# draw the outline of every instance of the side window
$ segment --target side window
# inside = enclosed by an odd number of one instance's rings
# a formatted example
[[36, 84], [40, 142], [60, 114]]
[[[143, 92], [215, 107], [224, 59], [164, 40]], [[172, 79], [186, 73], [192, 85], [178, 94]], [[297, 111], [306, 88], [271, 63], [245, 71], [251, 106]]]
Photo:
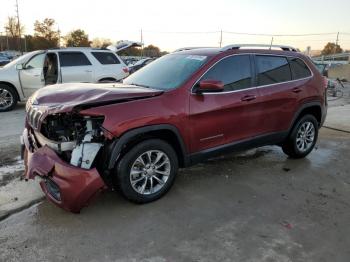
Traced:
[[308, 67], [307, 66], [301, 59], [297, 58], [289, 58], [290, 67], [292, 72], [293, 80], [305, 78], [311, 76], [311, 73]]
[[47, 54], [43, 53], [41, 54], [36, 55], [29, 60], [26, 64], [25, 67], [28, 69], [39, 68], [43, 68], [44, 64], [45, 55]]
[[61, 67], [76, 66], [82, 66], [91, 65], [91, 63], [86, 56], [86, 55], [81, 52], [59, 52], [60, 63]]
[[258, 82], [258, 86], [265, 85], [273, 84], [292, 80], [291, 72], [287, 58], [283, 57], [275, 56], [257, 55], [256, 58], [257, 70]]
[[92, 54], [101, 64], [105, 65], [116, 64], [120, 64], [120, 62], [116, 56], [113, 53], [109, 52], [92, 52]]
[[212, 67], [200, 80], [218, 80], [224, 82], [224, 91], [233, 91], [248, 88], [252, 86], [252, 77], [250, 59], [249, 55], [238, 55], [225, 58]]

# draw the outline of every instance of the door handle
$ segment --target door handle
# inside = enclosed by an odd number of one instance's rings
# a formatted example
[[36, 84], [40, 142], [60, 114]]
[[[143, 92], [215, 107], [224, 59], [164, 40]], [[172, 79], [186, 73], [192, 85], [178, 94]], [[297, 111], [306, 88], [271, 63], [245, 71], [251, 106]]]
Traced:
[[39, 77], [41, 75], [37, 74], [35, 75], [33, 76], [35, 77]]
[[299, 88], [294, 88], [293, 87], [292, 92], [297, 93], [301, 92], [303, 90]]
[[89, 70], [85, 70], [86, 73], [91, 73], [93, 71]]
[[247, 96], [243, 96], [241, 99], [241, 101], [251, 101], [256, 99], [256, 96], [254, 95], [245, 95]]

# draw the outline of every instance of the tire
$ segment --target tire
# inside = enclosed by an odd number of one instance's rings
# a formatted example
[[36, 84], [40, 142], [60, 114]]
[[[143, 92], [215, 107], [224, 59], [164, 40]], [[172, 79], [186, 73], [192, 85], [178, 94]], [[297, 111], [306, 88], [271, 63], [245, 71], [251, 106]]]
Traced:
[[[162, 140], [156, 139], [150, 139], [139, 143], [128, 151], [117, 164], [115, 169], [117, 186], [120, 190], [121, 194], [127, 199], [136, 203], [146, 203], [154, 201], [161, 197], [171, 188], [178, 170], [178, 158], [173, 148], [169, 144]], [[151, 165], [149, 165], [148, 154], [150, 151]], [[161, 155], [160, 159], [157, 158]], [[161, 166], [158, 168], [155, 166]]]
[[290, 134], [285, 142], [283, 143], [282, 148], [283, 152], [289, 156], [289, 157], [298, 159], [299, 158], [303, 158], [309, 154], [313, 149], [316, 143], [318, 136], [318, 123], [316, 119], [313, 115], [308, 114], [299, 119], [293, 128]]
[[15, 91], [12, 87], [9, 86], [4, 84], [0, 84], [0, 112], [12, 111], [17, 104], [18, 100], [17, 95]]

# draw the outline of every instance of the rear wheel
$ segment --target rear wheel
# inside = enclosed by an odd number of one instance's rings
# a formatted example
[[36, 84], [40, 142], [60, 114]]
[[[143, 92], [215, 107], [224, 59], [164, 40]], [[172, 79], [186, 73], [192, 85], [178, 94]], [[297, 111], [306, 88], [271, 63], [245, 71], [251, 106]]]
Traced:
[[3, 112], [12, 110], [16, 105], [18, 101], [17, 96], [14, 89], [8, 85], [0, 84], [0, 112]]
[[305, 115], [296, 123], [292, 130], [292, 131], [286, 141], [282, 146], [283, 152], [292, 158], [302, 158], [306, 156], [311, 152], [315, 145], [317, 140], [318, 134], [318, 123], [316, 119], [313, 115]]
[[117, 184], [123, 196], [132, 201], [138, 203], [145, 203], [153, 201], [161, 197], [169, 190], [173, 183], [178, 169], [178, 161], [177, 156], [173, 148], [169, 144], [162, 140], [156, 139], [151, 139], [142, 142], [133, 147], [131, 150], [124, 155], [117, 165], [116, 169], [117, 179]]

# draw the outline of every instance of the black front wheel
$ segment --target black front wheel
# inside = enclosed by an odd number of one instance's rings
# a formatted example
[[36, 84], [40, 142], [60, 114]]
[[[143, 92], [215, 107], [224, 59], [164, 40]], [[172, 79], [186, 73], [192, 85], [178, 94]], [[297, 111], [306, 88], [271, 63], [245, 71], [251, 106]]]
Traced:
[[116, 167], [116, 182], [123, 196], [132, 201], [138, 203], [145, 203], [153, 201], [161, 197], [169, 190], [173, 183], [178, 169], [178, 161], [177, 156], [172, 146], [163, 140], [155, 139], [149, 139], [138, 144], [126, 153], [118, 163]]
[[308, 155], [313, 149], [316, 143], [318, 136], [318, 123], [316, 119], [313, 115], [306, 115], [299, 119], [298, 121], [294, 126], [289, 136], [285, 142], [282, 146], [283, 152], [292, 158], [302, 158]]

